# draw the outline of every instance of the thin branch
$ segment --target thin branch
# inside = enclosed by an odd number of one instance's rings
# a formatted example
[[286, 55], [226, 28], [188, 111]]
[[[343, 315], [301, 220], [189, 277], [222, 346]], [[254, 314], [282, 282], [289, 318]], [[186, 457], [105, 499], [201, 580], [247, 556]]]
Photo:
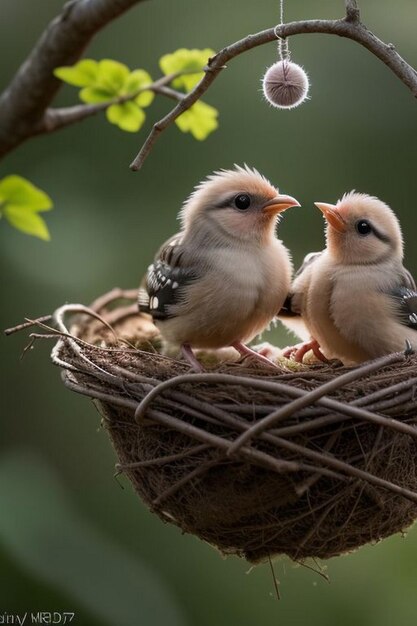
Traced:
[[[183, 383], [207, 383], [236, 384], [240, 386], [279, 393], [286, 393], [295, 398], [306, 398], [302, 402], [314, 402], [323, 407], [350, 417], [380, 425], [395, 431], [410, 435], [413, 439], [417, 439], [417, 431], [415, 427], [391, 418], [380, 415], [367, 410], [326, 397], [313, 397], [310, 392], [281, 383], [276, 383], [258, 379], [234, 375], [214, 373], [206, 374], [191, 374], [179, 375], [175, 377], [161, 382], [142, 399], [135, 411], [135, 419], [139, 424], [149, 409], [150, 403], [165, 390]], [[261, 422], [257, 422], [245, 432], [246, 437], [251, 437], [255, 427]], [[231, 452], [237, 452], [241, 449], [233, 445]], [[362, 368], [357, 368], [358, 378], [362, 375]], [[290, 403], [295, 412], [294, 403]], [[265, 425], [265, 417], [261, 424]], [[401, 357], [400, 352], [396, 356]]]
[[135, 462], [127, 463], [117, 463], [115, 467], [118, 473], [121, 473], [129, 470], [160, 465], [168, 464], [174, 461], [181, 460], [187, 457], [197, 454], [210, 448], [209, 444], [200, 444], [178, 453]]
[[[182, 433], [194, 438], [199, 441], [209, 444], [222, 450], [227, 451], [231, 444], [228, 440], [203, 430], [191, 424], [152, 409], [150, 413], [151, 418], [160, 423], [164, 423], [168, 420], [169, 426], [176, 428]], [[279, 473], [290, 471], [295, 468], [296, 463], [292, 463], [282, 459], [276, 459], [265, 453], [259, 450], [242, 447], [239, 453], [244, 457], [261, 466]], [[77, 393], [100, 400], [109, 402], [114, 405], [130, 408], [134, 410], [138, 404], [132, 400], [101, 392], [96, 389], [88, 388], [81, 384], [72, 382], [65, 374], [63, 380], [66, 387]]]
[[[172, 484], [155, 498], [152, 502], [152, 507], [159, 508], [162, 502], [172, 496], [183, 487], [191, 481], [199, 477], [213, 467], [218, 466], [223, 455], [218, 455], [218, 457], [199, 465], [176, 482]], [[230, 460], [226, 462], [230, 462]]]
[[89, 307], [89, 308], [99, 314], [103, 308], [104, 309], [111, 303], [113, 303], [121, 299], [136, 301], [138, 293], [138, 289], [124, 289], [116, 287], [110, 291], [94, 300]]
[[[244, 431], [251, 427], [248, 423], [240, 420], [227, 413], [216, 408], [210, 404], [204, 403], [186, 394], [178, 392], [170, 393], [172, 398], [177, 398], [182, 403], [182, 410], [184, 410], [184, 405], [195, 406], [199, 407], [202, 412], [201, 415], [205, 421], [209, 421], [208, 417], [203, 413], [209, 413], [217, 418], [218, 423], [222, 424], [226, 424], [235, 430]], [[322, 475], [334, 476], [340, 480], [344, 478], [322, 467], [315, 467], [298, 461], [293, 463], [292, 470], [295, 471], [301, 471], [301, 470], [320, 473]], [[261, 433], [259, 438], [272, 444], [277, 446], [286, 448], [287, 444], [282, 438], [278, 438], [270, 433]], [[291, 465], [288, 463], [287, 469], [291, 472]]]
[[8, 328], [3, 331], [5, 335], [10, 335], [16, 332], [26, 329], [39, 323], [50, 321], [52, 319], [52, 315], [45, 315], [34, 320], [30, 320], [27, 318], [25, 318], [25, 322], [20, 324], [13, 327]]
[[360, 20], [360, 13], [356, 0], [345, 0], [346, 16], [346, 20], [352, 22], [359, 22]]
[[258, 421], [247, 431], [236, 440], [230, 452], [231, 454], [236, 453], [240, 446], [249, 442], [254, 436], [283, 421], [300, 409], [310, 405], [317, 400], [338, 389], [354, 381], [367, 376], [384, 367], [403, 359], [403, 355], [398, 353], [394, 353], [371, 361], [360, 367], [347, 372], [320, 386], [287, 404], [283, 407], [277, 410], [272, 412], [264, 418]]
[[276, 596], [277, 601], [278, 600], [282, 599], [281, 598], [279, 590], [279, 580], [276, 578], [274, 569], [273, 564], [271, 558], [271, 557], [268, 553], [268, 560], [272, 577]]
[[[107, 24], [142, 0], [70, 0], [59, 15], [51, 22], [0, 98], [0, 158], [30, 137], [55, 131], [94, 115], [121, 100], [93, 105], [82, 105], [54, 110], [49, 106], [62, 84], [53, 74], [54, 69], [62, 65], [71, 65], [78, 59], [94, 35]], [[226, 63], [242, 53], [275, 40], [299, 34], [315, 33], [330, 34], [348, 38], [362, 45], [388, 66], [417, 98], [417, 73], [395, 50], [394, 46], [381, 41], [360, 22], [356, 0], [345, 0], [346, 17], [338, 20], [313, 20], [288, 23], [249, 36], [223, 49], [210, 60], [204, 77], [186, 97], [165, 85], [155, 88], [156, 92], [179, 101], [177, 106], [159, 121], [155, 123], [148, 137], [131, 165], [133, 171], [140, 169], [161, 132], [173, 123], [177, 117], [190, 108], [207, 90], [220, 72], [226, 67]]]
[[[345, 473], [349, 476], [355, 477], [403, 496], [412, 502], [417, 503], [417, 496], [415, 492], [370, 473], [325, 453], [316, 451], [289, 441], [282, 440], [283, 446], [305, 457], [318, 462]], [[230, 442], [201, 430], [174, 417], [152, 409], [149, 415], [157, 422], [176, 429], [200, 441], [213, 443], [227, 452], [230, 448]], [[276, 459], [258, 450], [244, 446], [239, 451], [240, 455], [260, 465], [277, 472], [281, 473], [284, 461]], [[85, 395], [89, 394], [85, 391]]]
[[413, 95], [417, 98], [417, 73], [395, 50], [394, 45], [384, 43], [363, 25], [359, 20], [359, 12], [355, 0], [346, 0], [346, 17], [338, 20], [314, 20], [293, 22], [277, 26], [253, 35], [249, 35], [233, 44], [226, 47], [209, 60], [205, 75], [192, 91], [172, 110], [154, 125], [151, 131], [138, 154], [130, 165], [132, 172], [140, 169], [162, 131], [172, 124], [178, 117], [192, 106], [207, 90], [229, 61], [247, 51], [264, 44], [274, 41], [277, 37], [286, 38], [293, 35], [312, 33], [331, 34], [350, 39], [365, 47], [391, 69], [402, 82], [409, 88]]
[[62, 84], [53, 74], [54, 68], [64, 65], [72, 65], [81, 55], [95, 34], [113, 20], [143, 0], [71, 0], [64, 5], [61, 13], [51, 21], [7, 88], [0, 97], [0, 118], [2, 122], [0, 129], [0, 156], [5, 154], [33, 135], [38, 134], [37, 129], [46, 111]]
[[53, 108], [47, 109], [43, 117], [38, 125], [34, 134], [39, 134], [50, 133], [95, 115], [106, 110], [111, 106], [134, 100], [137, 96], [146, 91], [150, 91], [167, 97], [176, 101], [180, 101], [185, 97], [183, 93], [175, 90], [168, 86], [170, 82], [180, 74], [176, 73], [170, 75], [164, 76], [148, 86], [138, 89], [136, 92], [117, 97], [107, 101], [93, 104], [79, 104], [71, 107]]
[[[389, 481], [369, 473], [327, 454], [315, 451], [288, 441], [282, 440], [283, 445], [307, 458], [317, 461], [329, 467], [342, 472], [351, 477], [358, 478], [376, 486], [381, 487], [402, 496], [415, 503], [417, 502], [417, 494], [409, 489], [400, 486]], [[154, 409], [149, 409], [149, 417], [158, 423], [174, 429], [201, 442], [217, 447], [227, 453], [231, 446], [231, 442], [199, 428], [182, 420]], [[66, 387], [77, 393], [115, 405], [135, 410], [138, 405], [135, 401], [92, 389], [71, 380], [64, 373], [63, 380]], [[285, 461], [271, 456], [256, 449], [245, 446], [239, 449], [239, 455], [253, 463], [279, 473], [283, 472], [285, 465]]]

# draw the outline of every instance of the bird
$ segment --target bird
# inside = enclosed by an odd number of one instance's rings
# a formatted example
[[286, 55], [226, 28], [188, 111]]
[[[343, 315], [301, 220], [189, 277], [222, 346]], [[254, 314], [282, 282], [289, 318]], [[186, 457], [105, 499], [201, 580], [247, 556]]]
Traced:
[[214, 349], [233, 346], [243, 357], [250, 355], [271, 365], [270, 361], [245, 345], [267, 327], [283, 304], [291, 284], [292, 264], [289, 252], [274, 233], [280, 214], [288, 208], [300, 206], [294, 197], [280, 193], [260, 172], [245, 165], [214, 172], [196, 186], [179, 213], [181, 229], [161, 246], [145, 275], [139, 290], [138, 303], [140, 311], [151, 315], [162, 336], [166, 348], [178, 347], [196, 372], [204, 370], [194, 353], [194, 349]]
[[417, 350], [417, 293], [415, 281], [410, 273], [403, 265], [403, 239], [399, 221], [391, 208], [381, 200], [371, 195], [351, 191], [343, 196], [335, 205], [316, 201], [315, 206], [321, 211], [326, 221], [326, 250], [307, 254], [301, 267], [296, 274], [290, 291], [279, 314], [279, 319], [302, 339], [303, 343], [285, 350], [284, 355], [302, 363], [305, 354], [311, 349], [320, 361], [335, 358], [349, 366], [410, 347]]

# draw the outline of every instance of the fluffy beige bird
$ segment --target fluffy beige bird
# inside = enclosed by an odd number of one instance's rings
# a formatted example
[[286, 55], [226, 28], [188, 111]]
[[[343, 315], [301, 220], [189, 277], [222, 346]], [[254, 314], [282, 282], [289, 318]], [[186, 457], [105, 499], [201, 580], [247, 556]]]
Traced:
[[290, 207], [300, 206], [292, 196], [280, 194], [273, 185], [255, 169], [236, 166], [234, 170], [222, 170], [214, 173], [198, 185], [185, 203], [180, 213], [181, 231], [169, 239], [160, 249], [153, 263], [149, 267], [139, 292], [139, 310], [151, 314], [166, 343], [180, 347], [184, 355], [196, 370], [202, 369], [193, 352], [193, 348], [216, 349], [232, 345], [242, 355], [254, 355], [261, 360], [268, 360], [244, 345], [266, 328], [283, 304], [290, 286], [292, 267], [288, 251], [274, 234], [279, 214]]
[[415, 283], [411, 275], [403, 266], [403, 242], [399, 221], [388, 205], [376, 198], [362, 193], [350, 192], [334, 205], [320, 202], [314, 204], [322, 211], [327, 223], [326, 234], [327, 246], [324, 251], [308, 255], [296, 276], [279, 318], [306, 342], [285, 351], [285, 355], [301, 362], [307, 351], [312, 350], [318, 358], [337, 358], [346, 364], [354, 364], [396, 351], [404, 350], [408, 341], [417, 350], [417, 295]]

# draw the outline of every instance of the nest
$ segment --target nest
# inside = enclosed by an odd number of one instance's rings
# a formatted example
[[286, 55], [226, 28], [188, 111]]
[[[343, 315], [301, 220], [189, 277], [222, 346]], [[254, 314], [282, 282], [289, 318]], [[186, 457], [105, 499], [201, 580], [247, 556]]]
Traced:
[[[67, 388], [94, 399], [102, 412], [104, 424], [118, 456], [117, 470], [126, 474], [144, 503], [158, 516], [218, 548], [224, 554], [235, 554], [255, 563], [282, 552], [297, 561], [310, 557], [330, 558], [407, 529], [417, 517], [417, 450], [416, 407], [417, 357], [409, 353], [395, 353], [355, 368], [344, 367], [339, 363], [314, 365], [296, 370], [256, 365], [249, 360], [213, 364], [207, 373], [192, 374], [187, 363], [159, 354], [159, 336], [149, 317], [138, 314], [134, 301], [137, 292], [114, 290], [87, 307], [66, 305], [55, 314], [56, 329], [45, 325], [49, 317], [25, 323], [16, 329], [36, 324], [44, 329], [44, 334], [32, 333], [33, 340], [40, 337], [58, 338], [51, 357], [60, 368]], [[64, 319], [71, 314], [69, 325]]]

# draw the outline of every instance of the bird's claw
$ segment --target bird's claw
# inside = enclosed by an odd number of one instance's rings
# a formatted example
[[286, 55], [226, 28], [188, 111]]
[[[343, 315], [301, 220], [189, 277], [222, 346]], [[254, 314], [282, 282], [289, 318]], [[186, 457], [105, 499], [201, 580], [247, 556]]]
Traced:
[[286, 348], [283, 352], [283, 356], [290, 359], [290, 358], [299, 363], [303, 363], [304, 356], [311, 350], [316, 358], [324, 363], [328, 363], [328, 360], [321, 351], [319, 344], [315, 339], [310, 341], [301, 343], [291, 347]]
[[297, 350], [298, 348], [301, 344], [297, 344], [297, 345], [287, 347], [283, 349], [282, 354], [285, 358], [290, 359]]
[[262, 354], [262, 350], [258, 352], [252, 349], [240, 342], [236, 342], [231, 345], [239, 352], [239, 353], [243, 358], [250, 357], [257, 361], [262, 362], [262, 363], [271, 367], [277, 367], [277, 365], [265, 355]]

